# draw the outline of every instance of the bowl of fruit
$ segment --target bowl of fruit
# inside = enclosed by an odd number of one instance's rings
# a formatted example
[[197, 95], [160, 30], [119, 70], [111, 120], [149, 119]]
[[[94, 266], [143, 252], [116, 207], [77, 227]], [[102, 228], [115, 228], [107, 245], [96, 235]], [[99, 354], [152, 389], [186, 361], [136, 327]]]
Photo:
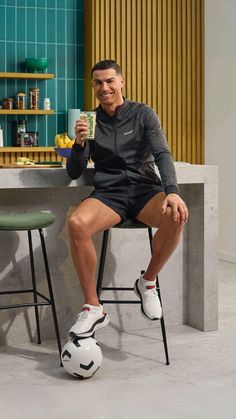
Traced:
[[61, 157], [69, 158], [67, 157], [69, 157], [71, 153], [71, 149], [75, 141], [76, 140], [72, 140], [68, 137], [67, 133], [60, 133], [62, 134], [57, 134], [54, 139], [55, 145], [56, 145], [55, 150], [55, 152]]

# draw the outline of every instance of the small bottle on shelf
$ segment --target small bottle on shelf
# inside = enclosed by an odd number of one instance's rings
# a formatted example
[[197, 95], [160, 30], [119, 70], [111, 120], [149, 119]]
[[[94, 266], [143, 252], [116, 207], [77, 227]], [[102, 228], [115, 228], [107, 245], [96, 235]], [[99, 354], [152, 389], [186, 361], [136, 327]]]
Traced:
[[43, 107], [44, 110], [50, 110], [51, 108], [50, 98], [44, 98]]
[[3, 147], [4, 146], [3, 139], [3, 131], [0, 125], [0, 147]]

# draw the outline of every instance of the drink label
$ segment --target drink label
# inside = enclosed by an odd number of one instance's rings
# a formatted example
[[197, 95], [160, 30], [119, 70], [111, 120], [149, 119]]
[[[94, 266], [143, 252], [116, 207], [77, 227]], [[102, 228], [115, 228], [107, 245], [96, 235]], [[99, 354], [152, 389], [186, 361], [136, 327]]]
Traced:
[[85, 121], [88, 123], [88, 130], [89, 132], [85, 139], [94, 140], [95, 135], [96, 117], [96, 112], [92, 111], [84, 111], [80, 113], [80, 120], [84, 120]]

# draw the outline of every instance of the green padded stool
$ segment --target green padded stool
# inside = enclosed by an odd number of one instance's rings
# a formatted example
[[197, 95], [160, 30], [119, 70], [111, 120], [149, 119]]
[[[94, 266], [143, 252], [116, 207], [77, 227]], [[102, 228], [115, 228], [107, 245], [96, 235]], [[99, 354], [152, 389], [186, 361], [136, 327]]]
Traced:
[[[36, 213], [27, 213], [5, 214], [0, 214], [0, 230], [11, 231], [27, 231], [28, 235], [29, 252], [31, 269], [32, 288], [28, 289], [0, 291], [0, 295], [27, 293], [31, 293], [33, 297], [34, 302], [14, 304], [0, 305], [0, 309], [5, 309], [35, 306], [35, 317], [37, 330], [38, 344], [42, 343], [41, 341], [38, 306], [49, 305], [51, 306], [59, 355], [61, 354], [61, 344], [54, 298], [51, 280], [46, 249], [43, 230], [42, 229], [47, 227], [54, 223], [56, 217], [50, 212], [38, 212]], [[48, 297], [37, 291], [33, 252], [32, 237], [31, 230], [38, 230], [40, 237], [42, 251], [46, 275], [48, 287], [49, 297]], [[40, 302], [38, 298], [38, 297], [40, 297]]]
[[[97, 293], [99, 300], [101, 304], [105, 303], [110, 304], [141, 304], [141, 300], [119, 299], [102, 299], [101, 294], [103, 290], [118, 291], [134, 291], [134, 287], [103, 287], [103, 276], [107, 251], [108, 240], [110, 229], [103, 231], [103, 236], [101, 252], [98, 270], [97, 283]], [[137, 220], [128, 219], [124, 221], [112, 227], [112, 228], [127, 229], [144, 229], [148, 230], [149, 241], [151, 250], [152, 253], [152, 228], [145, 224]], [[166, 365], [170, 365], [169, 358], [166, 331], [165, 326], [164, 315], [160, 320], [163, 342], [165, 354], [166, 361]], [[159, 280], [158, 276], [156, 276], [156, 286], [159, 298], [162, 306], [161, 294], [160, 291]]]

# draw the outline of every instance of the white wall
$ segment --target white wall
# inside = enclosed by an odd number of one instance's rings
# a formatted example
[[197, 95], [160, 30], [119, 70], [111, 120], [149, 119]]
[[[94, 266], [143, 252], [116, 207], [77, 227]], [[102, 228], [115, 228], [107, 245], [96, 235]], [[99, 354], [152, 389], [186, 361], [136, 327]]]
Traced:
[[219, 166], [220, 181], [219, 185], [220, 201], [219, 215], [220, 219], [220, 228], [219, 232], [220, 238], [219, 244], [220, 258], [236, 263], [236, 0], [205, 0], [205, 126], [206, 164], [213, 164]]

